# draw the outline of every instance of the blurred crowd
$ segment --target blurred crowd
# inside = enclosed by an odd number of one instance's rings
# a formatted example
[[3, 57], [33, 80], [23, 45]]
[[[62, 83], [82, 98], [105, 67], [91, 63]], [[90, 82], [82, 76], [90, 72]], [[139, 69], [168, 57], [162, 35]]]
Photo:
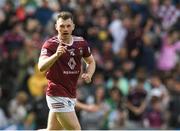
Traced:
[[76, 27], [72, 35], [82, 36], [88, 41], [95, 59], [97, 68], [91, 84], [85, 84], [80, 78], [78, 82], [77, 99], [81, 102], [94, 105], [96, 108], [89, 112], [79, 109], [76, 110], [83, 129], [180, 129], [180, 42], [179, 38], [180, 24], [180, 4], [179, 0], [0, 0], [0, 129], [32, 129], [46, 128], [48, 109], [45, 98], [45, 91], [47, 84], [44, 74], [40, 73], [37, 68], [37, 63], [41, 47], [44, 41], [52, 36], [57, 34], [54, 27], [56, 16], [59, 11], [69, 11], [73, 13]]

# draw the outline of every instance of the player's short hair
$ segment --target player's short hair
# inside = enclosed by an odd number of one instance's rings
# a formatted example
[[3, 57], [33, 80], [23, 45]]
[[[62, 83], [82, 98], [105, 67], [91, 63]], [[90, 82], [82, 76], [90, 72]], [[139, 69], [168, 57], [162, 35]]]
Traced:
[[70, 18], [73, 22], [73, 17], [72, 13], [65, 11], [60, 12], [57, 16], [57, 21], [60, 17], [61, 18], [64, 20], [66, 20]]

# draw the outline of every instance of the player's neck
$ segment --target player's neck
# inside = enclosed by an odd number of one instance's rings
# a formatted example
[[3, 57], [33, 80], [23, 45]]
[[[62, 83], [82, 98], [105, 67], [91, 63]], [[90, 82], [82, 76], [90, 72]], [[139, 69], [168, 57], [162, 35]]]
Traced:
[[73, 40], [72, 36], [70, 36], [66, 38], [62, 38], [62, 37], [58, 35], [59, 42], [60, 41], [61, 41], [69, 45], [70, 44], [71, 44]]

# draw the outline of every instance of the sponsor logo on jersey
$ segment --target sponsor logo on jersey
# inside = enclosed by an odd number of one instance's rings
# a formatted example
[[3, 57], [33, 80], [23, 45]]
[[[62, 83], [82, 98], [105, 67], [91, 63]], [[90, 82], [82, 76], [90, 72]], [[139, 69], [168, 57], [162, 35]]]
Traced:
[[79, 74], [80, 71], [63, 71], [63, 74], [69, 75], [70, 74]]
[[74, 53], [75, 49], [68, 49], [68, 51], [70, 55], [71, 56], [75, 56], [75, 51]]
[[68, 64], [71, 70], [73, 70], [75, 68], [76, 64], [76, 63], [73, 57], [72, 56], [69, 60]]

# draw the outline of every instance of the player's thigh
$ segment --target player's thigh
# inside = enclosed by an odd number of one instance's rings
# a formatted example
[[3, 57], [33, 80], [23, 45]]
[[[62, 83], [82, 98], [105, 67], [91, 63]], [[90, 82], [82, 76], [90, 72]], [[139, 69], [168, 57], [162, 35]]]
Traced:
[[64, 129], [59, 121], [57, 120], [56, 113], [54, 112], [49, 111], [48, 122], [47, 126], [47, 130], [60, 130]]
[[73, 112], [57, 112], [56, 115], [57, 113], [57, 118], [61, 123], [65, 129], [70, 130], [81, 130], [81, 128], [77, 117], [75, 111], [71, 111]]

